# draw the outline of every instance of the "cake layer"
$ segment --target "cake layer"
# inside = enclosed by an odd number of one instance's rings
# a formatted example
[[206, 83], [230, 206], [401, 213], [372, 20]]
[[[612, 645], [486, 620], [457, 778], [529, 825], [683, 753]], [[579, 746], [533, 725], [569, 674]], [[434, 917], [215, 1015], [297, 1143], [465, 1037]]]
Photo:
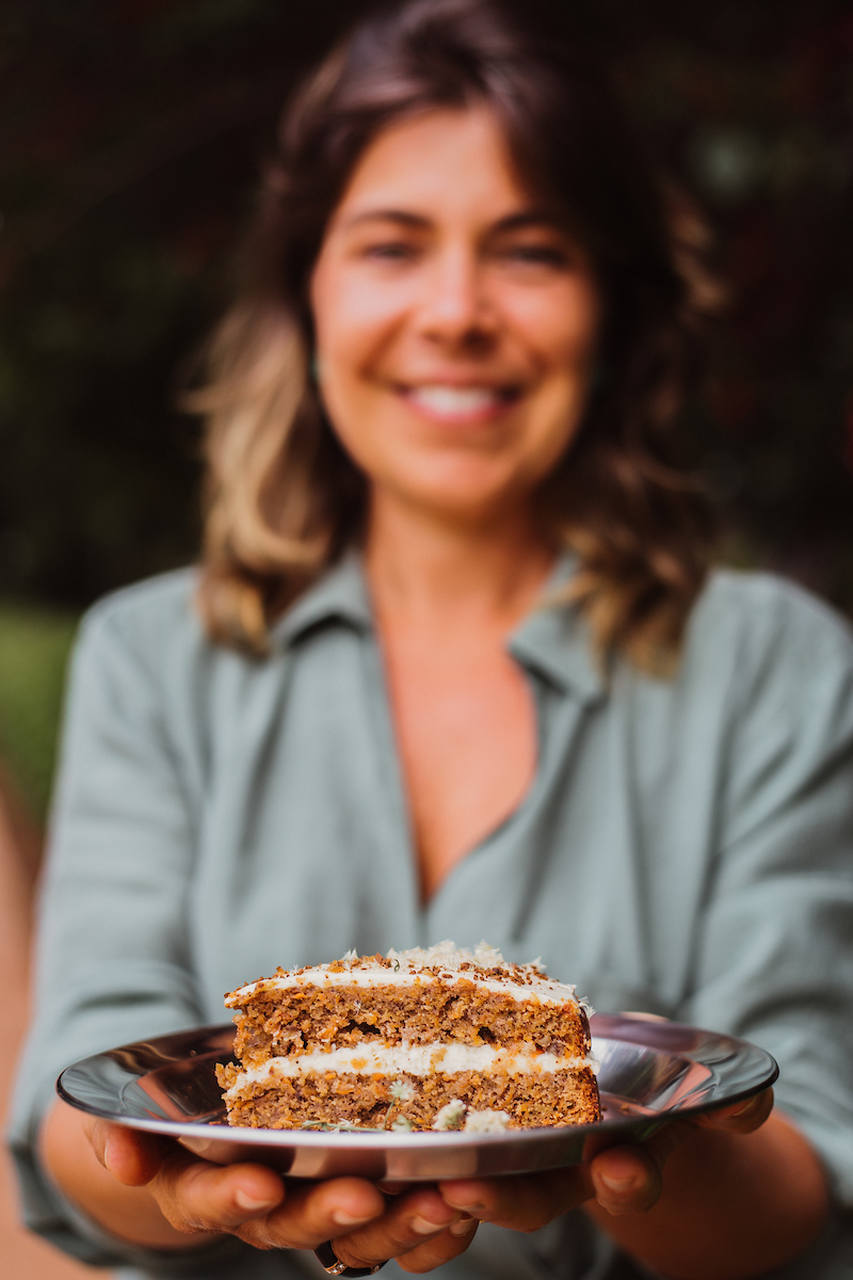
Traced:
[[244, 1001], [235, 1043], [236, 1055], [250, 1066], [267, 1058], [372, 1042], [427, 1044], [441, 1039], [471, 1045], [498, 1043], [513, 1050], [525, 1046], [560, 1055], [569, 1050], [585, 1054], [589, 1047], [589, 1028], [585, 1010], [573, 999], [562, 1004], [543, 1003], [533, 996], [523, 1002], [511, 995], [481, 987], [461, 976], [448, 985], [435, 975], [423, 975], [420, 981], [403, 987], [382, 984], [371, 988], [342, 984], [317, 990], [309, 987], [263, 988]]
[[273, 1129], [348, 1125], [371, 1128], [423, 1130], [463, 1127], [465, 1116], [485, 1112], [503, 1113], [505, 1128], [594, 1123], [599, 1117], [598, 1091], [591, 1066], [551, 1071], [482, 1072], [476, 1070], [430, 1074], [329, 1071], [242, 1081], [239, 1069], [232, 1066], [217, 1068], [231, 1124]]

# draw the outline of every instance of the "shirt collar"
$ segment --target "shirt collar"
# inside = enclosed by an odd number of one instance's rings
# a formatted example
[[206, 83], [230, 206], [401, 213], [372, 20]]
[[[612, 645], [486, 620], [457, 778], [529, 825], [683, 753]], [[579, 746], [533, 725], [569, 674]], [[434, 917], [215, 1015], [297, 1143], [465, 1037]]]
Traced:
[[273, 648], [282, 648], [297, 640], [316, 626], [332, 621], [344, 622], [359, 630], [370, 630], [373, 625], [372, 609], [360, 557], [355, 551], [349, 551], [317, 580], [287, 611], [274, 625], [271, 632]]
[[[577, 607], [559, 598], [561, 589], [570, 581], [576, 566], [576, 556], [566, 551], [558, 559], [546, 583], [541, 603], [515, 628], [508, 641], [509, 652], [522, 666], [560, 691], [573, 694], [583, 702], [595, 700], [605, 692], [605, 681], [594, 654], [588, 629]], [[365, 633], [373, 628], [372, 609], [360, 555], [351, 549], [301, 596], [272, 629], [273, 648], [278, 649], [290, 645], [318, 626], [331, 622], [341, 622]]]
[[594, 701], [606, 692], [605, 674], [596, 660], [588, 627], [577, 607], [560, 596], [576, 571], [577, 559], [573, 552], [565, 551], [559, 557], [545, 585], [541, 602], [522, 621], [511, 634], [508, 644], [509, 651], [525, 668], [546, 681], [560, 692], [571, 693], [583, 703]]

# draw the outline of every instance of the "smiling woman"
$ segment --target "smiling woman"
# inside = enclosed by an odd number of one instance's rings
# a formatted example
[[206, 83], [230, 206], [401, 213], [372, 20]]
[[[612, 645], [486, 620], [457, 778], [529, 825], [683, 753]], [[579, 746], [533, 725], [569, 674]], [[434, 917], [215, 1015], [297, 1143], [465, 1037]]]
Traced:
[[[355, 31], [296, 98], [282, 122], [280, 154], [268, 171], [258, 216], [246, 241], [244, 287], [211, 346], [210, 385], [194, 402], [208, 414], [209, 514], [201, 603], [213, 636], [263, 653], [272, 621], [363, 531], [371, 494], [349, 413], [340, 414], [344, 384], [376, 409], [445, 446], [418, 454], [421, 482], [443, 490], [446, 504], [476, 460], [484, 482], [489, 458], [495, 490], [465, 493], [456, 514], [483, 517], [502, 490], [512, 507], [524, 490], [539, 521], [538, 538], [579, 553], [581, 570], [572, 586], [604, 653], [622, 648], [652, 666], [673, 653], [708, 566], [712, 523], [705, 498], [684, 468], [677, 428], [683, 397], [696, 371], [700, 300], [711, 296], [701, 265], [644, 161], [641, 149], [571, 23], [546, 3], [521, 21], [514, 7], [442, 3], [393, 7]], [[513, 457], [526, 419], [529, 455]], [[340, 371], [327, 347], [346, 342]], [[500, 481], [497, 451], [483, 448], [502, 438]], [[386, 435], [376, 420], [369, 435]]]

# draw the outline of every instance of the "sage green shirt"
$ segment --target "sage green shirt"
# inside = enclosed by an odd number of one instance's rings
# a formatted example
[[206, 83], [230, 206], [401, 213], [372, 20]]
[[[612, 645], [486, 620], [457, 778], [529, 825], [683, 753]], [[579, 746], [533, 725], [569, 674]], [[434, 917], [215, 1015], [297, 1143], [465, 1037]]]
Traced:
[[[592, 657], [584, 625], [571, 607], [552, 605], [534, 611], [507, 641], [532, 690], [539, 724], [536, 777], [519, 808], [455, 866], [430, 902], [421, 903], [407, 807], [369, 601], [358, 558], [348, 557], [298, 602], [276, 627], [271, 657], [259, 662], [209, 644], [192, 607], [193, 573], [179, 572], [130, 588], [100, 603], [85, 619], [75, 655], [42, 909], [36, 1017], [19, 1078], [11, 1131], [26, 1213], [33, 1226], [80, 1257], [149, 1274], [268, 1280], [322, 1273], [310, 1254], [262, 1254], [232, 1242], [203, 1256], [172, 1259], [121, 1248], [79, 1219], [45, 1182], [33, 1150], [35, 1129], [63, 1065], [95, 1051], [189, 1026], [226, 1020], [223, 992], [275, 968], [327, 961], [352, 948], [369, 953], [447, 939], [469, 946], [484, 938], [516, 961], [541, 956], [552, 976], [572, 982], [602, 1011], [644, 1010], [751, 1039], [772, 1052], [782, 1065], [777, 1097], [822, 1154], [840, 1203], [853, 1201], [853, 648], [846, 625], [805, 593], [770, 577], [717, 573], [694, 608], [681, 667], [673, 680], [655, 679], [620, 665], [606, 686]], [[627, 1280], [646, 1274], [613, 1250], [577, 1212], [530, 1236], [482, 1227], [471, 1250], [439, 1273], [443, 1280]], [[853, 1263], [836, 1225], [809, 1259], [783, 1274], [810, 1280], [852, 1276]], [[554, 579], [572, 573], [566, 559]]]

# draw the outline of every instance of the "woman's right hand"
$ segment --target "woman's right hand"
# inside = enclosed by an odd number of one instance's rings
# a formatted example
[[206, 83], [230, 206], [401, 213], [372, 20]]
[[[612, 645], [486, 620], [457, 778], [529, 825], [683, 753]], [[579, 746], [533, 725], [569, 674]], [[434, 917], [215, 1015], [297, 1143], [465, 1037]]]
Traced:
[[[356, 1177], [342, 1177], [319, 1182], [288, 1181], [266, 1166], [250, 1163], [220, 1166], [195, 1157], [177, 1143], [86, 1116], [82, 1126], [99, 1165], [124, 1188], [146, 1191], [175, 1238], [153, 1241], [138, 1216], [134, 1241], [164, 1247], [192, 1247], [221, 1234], [232, 1234], [258, 1249], [289, 1248], [313, 1250], [325, 1241], [333, 1241], [335, 1253], [350, 1266], [372, 1266], [394, 1257], [405, 1270], [424, 1273], [465, 1251], [475, 1232], [476, 1222], [448, 1206], [434, 1187], [423, 1186], [386, 1198], [373, 1183]], [[129, 1235], [130, 1221], [125, 1217], [123, 1234]]]

